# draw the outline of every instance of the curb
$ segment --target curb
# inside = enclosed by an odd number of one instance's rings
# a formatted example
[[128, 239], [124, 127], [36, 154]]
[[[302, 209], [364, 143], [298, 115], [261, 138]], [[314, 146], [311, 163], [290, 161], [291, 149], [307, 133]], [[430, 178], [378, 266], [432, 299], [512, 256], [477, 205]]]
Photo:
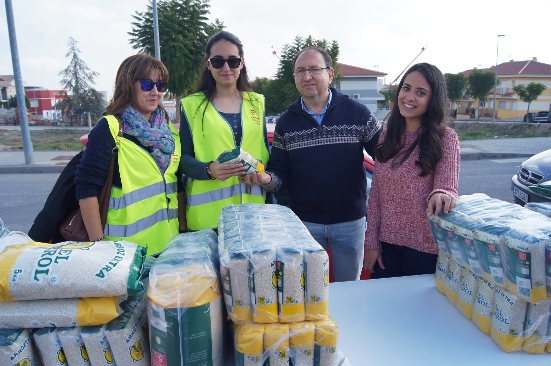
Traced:
[[517, 153], [499, 153], [477, 152], [470, 152], [472, 153], [461, 154], [461, 160], [476, 160], [495, 159], [518, 158], [528, 158], [533, 156], [535, 154]]

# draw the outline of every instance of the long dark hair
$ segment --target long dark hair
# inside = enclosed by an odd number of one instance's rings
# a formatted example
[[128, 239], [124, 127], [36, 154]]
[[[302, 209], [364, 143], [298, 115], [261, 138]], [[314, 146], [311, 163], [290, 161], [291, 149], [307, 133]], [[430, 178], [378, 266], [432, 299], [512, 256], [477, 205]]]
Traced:
[[[118, 115], [132, 103], [134, 98], [134, 82], [139, 80], [148, 79], [153, 71], [157, 71], [160, 79], [168, 83], [169, 79], [169, 74], [165, 65], [159, 60], [147, 53], [140, 53], [129, 57], [124, 60], [119, 67], [116, 76], [114, 93], [112, 98], [106, 108], [104, 115]], [[159, 105], [165, 112], [165, 114], [168, 118], [168, 114], [160, 102]]]
[[[210, 57], [211, 49], [216, 42], [223, 40], [230, 42], [238, 48], [239, 55], [243, 60], [244, 56], [243, 46], [238, 37], [231, 33], [226, 31], [220, 31], [212, 36], [206, 44], [204, 58], [205, 66], [199, 80], [195, 92], [203, 91], [208, 99], [213, 100], [216, 88], [216, 82], [211, 72], [207, 67], [207, 61]], [[250, 85], [246, 64], [243, 64], [239, 77], [238, 77], [236, 86], [239, 91], [251, 91], [252, 89]]]
[[[415, 163], [421, 169], [420, 176], [425, 176], [432, 173], [437, 163], [441, 160], [443, 153], [442, 138], [445, 127], [444, 118], [446, 114], [447, 92], [445, 77], [436, 66], [426, 63], [418, 63], [409, 68], [400, 81], [394, 97], [394, 104], [387, 122], [386, 135], [383, 142], [376, 146], [374, 154], [377, 161], [386, 162], [394, 157], [401, 156], [392, 163], [399, 166], [407, 159], [415, 147], [419, 144], [419, 160]], [[420, 72], [429, 84], [432, 91], [432, 96], [425, 114], [421, 116], [421, 125], [417, 139], [406, 151], [400, 152], [404, 146], [406, 125], [405, 118], [401, 115], [398, 105], [398, 96], [406, 78], [409, 74], [416, 71]]]
[[[244, 59], [244, 54], [243, 45], [237, 36], [227, 31], [220, 31], [211, 36], [206, 45], [204, 57], [205, 66], [198, 82], [195, 92], [203, 92], [206, 98], [200, 103], [198, 110], [203, 110], [203, 118], [209, 103], [214, 99], [216, 90], [216, 82], [207, 66], [207, 61], [211, 55], [211, 47], [217, 42], [223, 40], [230, 42], [237, 46], [240, 58]], [[243, 65], [236, 83], [236, 86], [239, 92], [248, 91], [252, 91], [249, 80], [246, 64]], [[253, 100], [249, 100], [255, 109], [256, 109], [256, 105]]]

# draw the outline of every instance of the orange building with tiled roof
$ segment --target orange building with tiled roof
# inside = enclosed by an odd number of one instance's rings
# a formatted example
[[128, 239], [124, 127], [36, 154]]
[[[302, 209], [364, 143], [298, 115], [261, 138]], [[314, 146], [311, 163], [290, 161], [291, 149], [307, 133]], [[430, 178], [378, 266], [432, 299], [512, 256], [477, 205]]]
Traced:
[[[496, 119], [522, 119], [527, 112], [528, 108], [528, 104], [519, 99], [518, 95], [513, 91], [513, 87], [517, 85], [527, 85], [532, 82], [543, 83], [547, 88], [539, 97], [530, 104], [530, 112], [545, 111], [551, 110], [551, 65], [539, 62], [535, 59], [524, 61], [510, 61], [499, 64], [497, 69], [498, 73], [498, 86], [496, 92]], [[485, 117], [491, 117], [493, 110], [494, 90], [488, 97], [485, 109]], [[476, 108], [476, 101], [472, 100], [460, 102], [459, 109], [468, 107], [469, 102], [472, 108]], [[495, 65], [480, 71], [486, 71], [495, 72]], [[468, 70], [461, 73], [467, 76], [471, 74], [473, 70]]]

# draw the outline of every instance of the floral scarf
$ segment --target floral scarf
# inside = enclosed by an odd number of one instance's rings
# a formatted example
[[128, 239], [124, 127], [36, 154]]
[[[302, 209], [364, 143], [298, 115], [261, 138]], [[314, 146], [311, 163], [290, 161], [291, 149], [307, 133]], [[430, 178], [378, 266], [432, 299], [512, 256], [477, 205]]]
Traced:
[[150, 149], [150, 153], [155, 160], [163, 175], [171, 160], [171, 156], [175, 149], [175, 144], [173, 136], [166, 120], [164, 111], [160, 106], [155, 110], [148, 121], [143, 115], [133, 108], [129, 106], [121, 113], [121, 118], [123, 122], [123, 133], [136, 137], [139, 142], [145, 147]]

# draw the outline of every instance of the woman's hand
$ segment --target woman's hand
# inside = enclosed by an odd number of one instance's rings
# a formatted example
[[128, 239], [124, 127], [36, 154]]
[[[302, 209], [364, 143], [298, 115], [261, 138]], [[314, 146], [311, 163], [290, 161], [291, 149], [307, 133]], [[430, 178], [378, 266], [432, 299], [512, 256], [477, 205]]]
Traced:
[[374, 271], [374, 266], [377, 261], [381, 269], [385, 269], [385, 267], [382, 258], [381, 250], [379, 249], [366, 249], [364, 255], [364, 259], [363, 268], [371, 273], [375, 272]]
[[221, 181], [224, 181], [233, 176], [240, 176], [245, 174], [245, 168], [243, 164], [239, 162], [235, 163], [220, 163], [215, 159], [210, 166], [210, 172], [213, 178], [217, 179]]
[[434, 215], [438, 216], [441, 212], [446, 213], [452, 210], [456, 205], [456, 198], [450, 195], [440, 192], [436, 192], [430, 197], [428, 205], [428, 216], [432, 216]]
[[271, 182], [271, 175], [267, 173], [263, 173], [253, 172], [254, 173], [247, 174], [243, 176], [239, 177], [239, 180], [249, 185], [260, 185], [267, 184]]

